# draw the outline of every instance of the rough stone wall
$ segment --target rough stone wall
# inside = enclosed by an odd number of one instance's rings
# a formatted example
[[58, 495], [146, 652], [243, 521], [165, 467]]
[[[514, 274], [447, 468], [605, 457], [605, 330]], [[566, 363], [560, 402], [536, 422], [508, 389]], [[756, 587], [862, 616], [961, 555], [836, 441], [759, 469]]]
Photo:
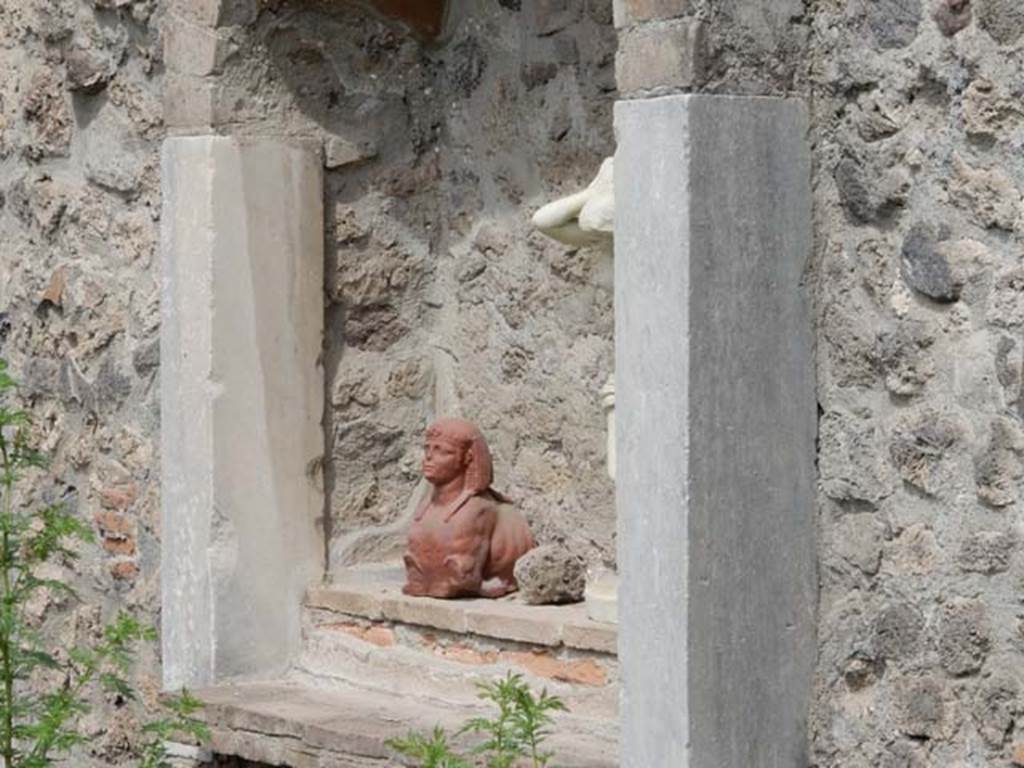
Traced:
[[[18, 503], [39, 504], [61, 501], [96, 529], [97, 543], [84, 546], [80, 560], [55, 565], [45, 576], [72, 582], [81, 600], [44, 600], [29, 607], [31, 617], [57, 645], [90, 637], [122, 607], [155, 625], [159, 607], [158, 401], [154, 380], [159, 360], [157, 247], [159, 202], [158, 151], [162, 130], [158, 25], [163, 11], [156, 0], [20, 0], [0, 5], [0, 351], [24, 385], [19, 396], [34, 415], [35, 440], [53, 459], [51, 467], [31, 477]], [[132, 742], [142, 737], [135, 725], [137, 709], [114, 697], [98, 697], [83, 726], [90, 742], [74, 765], [116, 765], [126, 760]], [[135, 682], [151, 700], [159, 684], [157, 648], [145, 648]], [[34, 684], [60, 685], [60, 680], [39, 678]]]
[[812, 34], [817, 235], [821, 517], [820, 662], [813, 714], [815, 766], [973, 766], [1024, 765], [1024, 636], [1019, 597], [1024, 571], [1021, 555], [1022, 355], [1024, 275], [1021, 271], [1024, 114], [1024, 7], [1016, 0], [898, 0], [816, 3]]
[[605, 471], [605, 429], [598, 391], [612, 370], [611, 255], [568, 249], [530, 231], [529, 216], [541, 203], [584, 186], [613, 149], [611, 117], [615, 39], [610, 0], [455, 3], [447, 35], [439, 43], [423, 44], [401, 29], [344, 4], [286, 2], [269, 7], [235, 37], [238, 51], [226, 64], [221, 87], [238, 95], [231, 123], [270, 127], [323, 143], [327, 170], [327, 403], [325, 481], [329, 497], [330, 561], [334, 565], [396, 555], [417, 493], [423, 428], [437, 414], [459, 414], [480, 424], [495, 454], [496, 485], [519, 502], [542, 540], [563, 541], [595, 561], [614, 561], [612, 488]]

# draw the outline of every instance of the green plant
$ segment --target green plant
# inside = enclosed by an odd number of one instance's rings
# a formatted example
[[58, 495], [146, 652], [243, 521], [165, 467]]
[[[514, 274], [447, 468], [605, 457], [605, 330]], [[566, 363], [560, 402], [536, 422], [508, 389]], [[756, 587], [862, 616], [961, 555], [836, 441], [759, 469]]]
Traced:
[[[506, 677], [491, 682], [478, 684], [480, 698], [495, 704], [499, 711], [494, 719], [482, 717], [472, 718], [460, 729], [459, 734], [472, 733], [484, 736], [485, 740], [471, 750], [471, 754], [483, 758], [485, 768], [511, 768], [524, 762], [532, 768], [547, 768], [554, 754], [542, 749], [542, 743], [550, 734], [550, 727], [553, 721], [552, 712], [566, 710], [564, 703], [557, 697], [549, 695], [545, 689], [536, 697], [520, 675], [510, 672]], [[474, 763], [454, 752], [444, 729], [438, 725], [430, 736], [412, 732], [406, 738], [390, 740], [387, 744], [397, 752], [420, 762], [420, 768], [470, 768], [481, 763]]]
[[139, 768], [171, 768], [165, 744], [170, 740], [183, 738], [201, 743], [210, 740], [210, 731], [204, 723], [192, 716], [204, 706], [201, 702], [185, 690], [180, 695], [169, 698], [164, 704], [167, 716], [161, 719], [151, 722], [144, 726], [144, 732], [150, 736], [143, 748]]
[[[3, 768], [44, 768], [85, 740], [76, 728], [79, 717], [89, 710], [86, 696], [95, 684], [128, 700], [134, 696], [126, 677], [138, 642], [155, 640], [155, 632], [127, 613], [120, 613], [96, 641], [65, 650], [50, 648], [26, 616], [27, 605], [44, 590], [53, 595], [75, 596], [72, 586], [58, 579], [40, 578], [41, 566], [52, 561], [71, 561], [78, 557], [74, 544], [93, 541], [92, 530], [57, 504], [37, 509], [15, 504], [16, 485], [28, 471], [46, 466], [44, 457], [29, 446], [29, 414], [8, 404], [16, 383], [8, 372], [7, 362], [0, 358], [0, 758]], [[161, 744], [146, 744], [142, 768], [165, 768], [162, 740], [173, 731], [202, 736], [201, 726], [190, 717], [198, 703], [186, 694], [170, 701], [170, 716], [146, 728]]]
[[446, 732], [442, 727], [436, 726], [431, 734], [426, 734], [411, 732], [404, 738], [394, 739], [387, 741], [388, 746], [401, 754], [419, 761], [422, 768], [472, 768], [472, 764], [468, 762], [462, 757], [453, 752]]

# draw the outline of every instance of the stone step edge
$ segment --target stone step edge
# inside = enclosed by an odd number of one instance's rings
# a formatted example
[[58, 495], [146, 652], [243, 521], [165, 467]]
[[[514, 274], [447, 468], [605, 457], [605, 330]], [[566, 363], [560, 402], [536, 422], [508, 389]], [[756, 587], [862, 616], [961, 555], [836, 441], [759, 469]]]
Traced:
[[[359, 767], [397, 765], [396, 756], [385, 744], [388, 739], [404, 736], [411, 730], [428, 731], [438, 724], [454, 733], [468, 717], [481, 714], [480, 710], [444, 708], [406, 697], [354, 689], [350, 691], [324, 690], [285, 679], [230, 683], [194, 691], [194, 695], [205, 704], [199, 715], [211, 729], [210, 750], [215, 754], [275, 765], [304, 766], [337, 765]], [[577, 718], [560, 718], [548, 743], [566, 768], [614, 768], [617, 748], [617, 729], [613, 723], [584, 721]]]
[[306, 589], [305, 607], [337, 612], [373, 621], [385, 621], [430, 627], [446, 631], [551, 647], [563, 646], [577, 650], [617, 655], [617, 625], [596, 622], [588, 618], [583, 604], [531, 606], [520, 602], [515, 595], [497, 600], [479, 599], [444, 600], [403, 595], [398, 585], [386, 583], [358, 583], [352, 584], [314, 585]]

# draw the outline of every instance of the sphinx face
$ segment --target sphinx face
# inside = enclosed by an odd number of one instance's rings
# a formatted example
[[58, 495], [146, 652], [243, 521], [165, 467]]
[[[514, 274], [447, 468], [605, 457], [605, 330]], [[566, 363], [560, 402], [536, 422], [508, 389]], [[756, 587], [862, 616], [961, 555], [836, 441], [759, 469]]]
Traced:
[[465, 473], [465, 451], [451, 442], [435, 438], [428, 438], [424, 446], [424, 454], [422, 466], [423, 475], [432, 485], [445, 485]]

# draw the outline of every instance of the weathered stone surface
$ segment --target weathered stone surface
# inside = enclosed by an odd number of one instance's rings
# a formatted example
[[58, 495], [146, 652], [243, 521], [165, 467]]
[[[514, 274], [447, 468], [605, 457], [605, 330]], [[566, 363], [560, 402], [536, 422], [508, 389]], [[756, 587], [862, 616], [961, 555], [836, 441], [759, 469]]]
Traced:
[[997, 419], [992, 423], [990, 440], [987, 447], [975, 460], [975, 483], [979, 499], [990, 506], [1000, 508], [1014, 503], [1019, 498], [1019, 482], [1024, 473], [1021, 456], [1024, 451], [1024, 435], [1015, 423], [1006, 419]]
[[585, 563], [580, 557], [557, 545], [542, 545], [532, 550], [518, 560], [515, 566], [515, 576], [523, 601], [530, 605], [553, 604], [578, 602], [582, 600], [586, 583], [586, 572]]
[[360, 162], [376, 156], [377, 150], [373, 142], [359, 142], [332, 136], [328, 138], [324, 145], [324, 163], [326, 168], [333, 169]]
[[836, 553], [845, 560], [866, 574], [871, 575], [877, 573], [881, 562], [884, 527], [872, 514], [851, 514], [843, 517], [837, 525], [835, 545]]
[[72, 135], [73, 119], [62, 82], [57, 73], [51, 69], [40, 69], [32, 73], [22, 89], [21, 108], [28, 125], [28, 130], [24, 146], [25, 153], [34, 160], [52, 156], [63, 157], [69, 154]]
[[985, 743], [992, 749], [999, 749], [1003, 747], [1012, 732], [1015, 721], [1020, 712], [1020, 686], [1014, 677], [1007, 675], [1000, 675], [986, 681], [978, 692], [972, 708], [975, 724]]
[[979, 78], [971, 82], [964, 95], [962, 112], [966, 131], [973, 136], [997, 140], [1003, 137], [1021, 122], [1024, 114], [1016, 99], [1006, 91], [1005, 87], [984, 78]]
[[971, 0], [938, 0], [933, 11], [933, 17], [943, 34], [950, 37], [958, 33], [970, 25], [972, 18], [972, 7]]
[[945, 702], [946, 690], [939, 680], [931, 676], [916, 676], [902, 679], [898, 685], [899, 708], [899, 728], [904, 735], [914, 738], [939, 738], [943, 735], [947, 713], [947, 706]]
[[943, 668], [952, 676], [962, 676], [977, 673], [981, 668], [991, 647], [991, 629], [985, 605], [979, 601], [959, 598], [955, 598], [943, 608], [939, 626], [938, 649]]
[[983, 573], [989, 575], [1004, 572], [1009, 569], [1012, 557], [1018, 546], [1017, 536], [1013, 533], [1001, 531], [984, 531], [968, 536], [964, 541], [959, 552], [958, 559], [961, 568], [966, 571]]
[[820, 421], [819, 460], [822, 488], [829, 497], [841, 501], [849, 500], [876, 503], [891, 492], [891, 480], [883, 456], [880, 433], [872, 422], [868, 413], [852, 414], [836, 410], [825, 414]]
[[[153, 129], [154, 112], [145, 106], [159, 101], [159, 23], [141, 10], [98, 11], [93, 3], [74, 0], [27, 0], [4, 5], [0, 15], [0, 202], [0, 282], [0, 354], [23, 385], [13, 405], [31, 410], [35, 424], [32, 439], [51, 462], [27, 481], [19, 495], [27, 506], [59, 503], [95, 534], [95, 542], [79, 548], [80, 559], [43, 569], [37, 576], [66, 582], [77, 590], [78, 600], [43, 593], [27, 607], [28, 619], [39, 627], [48, 646], [62, 649], [101, 635], [103, 622], [128, 609], [144, 624], [159, 626], [159, 431], [157, 387], [132, 367], [134, 351], [157, 342], [158, 272], [147, 245], [158, 240], [158, 174], [143, 175], [133, 198], [96, 187], [87, 177], [84, 140], [102, 105], [139, 138], [132, 148], [152, 168], [156, 167], [162, 128]], [[91, 768], [135, 760], [148, 692], [159, 689], [159, 668], [152, 645], [143, 643], [129, 681], [140, 694], [138, 702], [116, 701], [100, 691], [87, 691], [91, 712], [80, 721], [88, 743], [65, 759], [70, 765]], [[32, 694], [55, 691], [53, 677], [45, 676], [29, 683]]]
[[626, 96], [647, 92], [665, 92], [691, 89], [700, 83], [704, 56], [704, 28], [700, 22], [687, 19], [679, 19], [652, 25], [644, 25], [624, 30], [620, 34], [619, 47], [616, 56], [616, 79], [619, 91]]
[[856, 12], [863, 14], [865, 27], [875, 39], [878, 46], [882, 49], [900, 48], [909, 45], [917, 35], [922, 17], [922, 0], [855, 0], [850, 4]]
[[1017, 41], [1024, 32], [1024, 8], [1013, 0], [975, 0], [977, 7], [976, 12], [979, 27], [984, 30], [999, 43], [1008, 45]]
[[822, 351], [826, 361], [825, 372], [835, 386], [843, 386], [870, 387], [878, 381], [878, 341], [875, 329], [865, 322], [865, 313], [871, 312], [869, 307], [851, 301], [847, 305], [831, 307], [820, 319], [819, 332], [824, 342]]
[[904, 240], [902, 250], [902, 277], [909, 287], [933, 299], [943, 302], [956, 301], [959, 297], [962, 286], [956, 279], [952, 268], [946, 257], [939, 249], [939, 243], [932, 228], [926, 225], [917, 224], [913, 227]]
[[937, 494], [945, 478], [942, 470], [944, 457], [964, 435], [963, 425], [953, 416], [929, 410], [925, 410], [907, 417], [897, 425], [890, 446], [890, 455], [902, 478], [905, 482], [928, 494]]
[[1014, 183], [1011, 177], [998, 168], [978, 168], [970, 166], [958, 156], [954, 158], [953, 168], [954, 173], [949, 183], [949, 191], [951, 200], [970, 214], [978, 223], [987, 228], [1010, 231], [1014, 229], [1021, 212], [1021, 192]]
[[841, 201], [852, 219], [857, 222], [874, 223], [890, 219], [906, 203], [911, 187], [911, 179], [908, 173], [900, 167], [885, 167], [880, 159], [872, 155], [867, 156], [862, 152], [849, 151], [835, 166], [834, 177]]
[[[813, 612], [817, 587], [813, 536], [814, 432], [810, 337], [801, 277], [811, 246], [809, 167], [804, 106], [795, 100], [700, 96], [621, 101], [616, 108], [616, 342], [617, 498], [620, 523], [620, 655], [624, 693], [622, 766], [786, 764], [804, 762], [806, 699], [810, 685]], [[764, 494], [764, 478], [788, 477], [777, 493]], [[720, 568], [725, 561], [745, 563], [743, 568]], [[758, 637], [756, 653], [744, 638]]]
[[885, 385], [889, 392], [900, 397], [907, 397], [919, 394], [934, 375], [935, 369], [929, 350], [934, 343], [934, 337], [925, 326], [909, 323], [899, 325], [894, 331], [882, 333], [878, 338], [877, 358], [885, 377]]
[[112, 110], [104, 108], [83, 134], [83, 146], [85, 170], [88, 179], [99, 186], [118, 192], [129, 193], [136, 191], [141, 181], [146, 159], [142, 152], [142, 148], [130, 125]]
[[991, 324], [1005, 328], [1014, 328], [1024, 325], [1024, 269], [1015, 266], [1004, 270], [997, 274], [988, 313], [988, 319]]
[[692, 11], [694, 4], [689, 0], [613, 0], [614, 23], [616, 27], [624, 27], [647, 21], [668, 19], [686, 15]]
[[912, 658], [918, 652], [925, 624], [923, 614], [911, 604], [896, 602], [887, 606], [879, 615], [874, 623], [874, 648], [881, 658], [891, 661], [897, 661]]
[[[436, 698], [428, 702], [393, 693], [345, 688], [322, 690], [285, 682], [252, 682], [195, 691], [197, 696], [205, 705], [200, 715], [212, 729], [211, 751], [275, 765], [307, 765], [311, 754], [322, 764], [359, 768], [371, 768], [394, 758], [385, 742], [411, 730], [430, 732], [438, 723], [453, 733], [470, 716], [482, 710], [441, 704]], [[611, 768], [614, 764], [615, 741], [604, 720], [593, 723], [562, 717], [547, 744], [568, 768]], [[468, 739], [462, 738], [458, 748], [463, 749]]]
[[489, 637], [555, 647], [563, 645], [586, 650], [613, 652], [617, 630], [614, 624], [599, 624], [589, 620], [583, 604], [552, 606], [527, 605], [520, 595], [497, 601], [483, 599], [443, 600], [428, 598], [414, 598], [401, 594], [402, 572], [380, 573], [361, 567], [339, 570], [339, 584], [329, 587], [308, 589], [305, 602], [307, 606], [375, 620], [383, 619], [455, 632], [467, 632]]
[[244, 143], [230, 137], [169, 138], [163, 152], [162, 260], [164, 273], [161, 334], [162, 558], [163, 675], [166, 688], [192, 687], [240, 674], [271, 674], [286, 667], [300, 640], [298, 606], [306, 586], [320, 570], [322, 545], [315, 521], [323, 514], [323, 494], [310, 475], [324, 451], [320, 414], [323, 408], [322, 333], [322, 186], [320, 158], [311, 151], [267, 141]]
[[109, 56], [91, 47], [86, 48], [76, 48], [67, 53], [65, 59], [67, 70], [69, 88], [89, 94], [94, 94], [102, 91], [116, 72], [116, 64]]

